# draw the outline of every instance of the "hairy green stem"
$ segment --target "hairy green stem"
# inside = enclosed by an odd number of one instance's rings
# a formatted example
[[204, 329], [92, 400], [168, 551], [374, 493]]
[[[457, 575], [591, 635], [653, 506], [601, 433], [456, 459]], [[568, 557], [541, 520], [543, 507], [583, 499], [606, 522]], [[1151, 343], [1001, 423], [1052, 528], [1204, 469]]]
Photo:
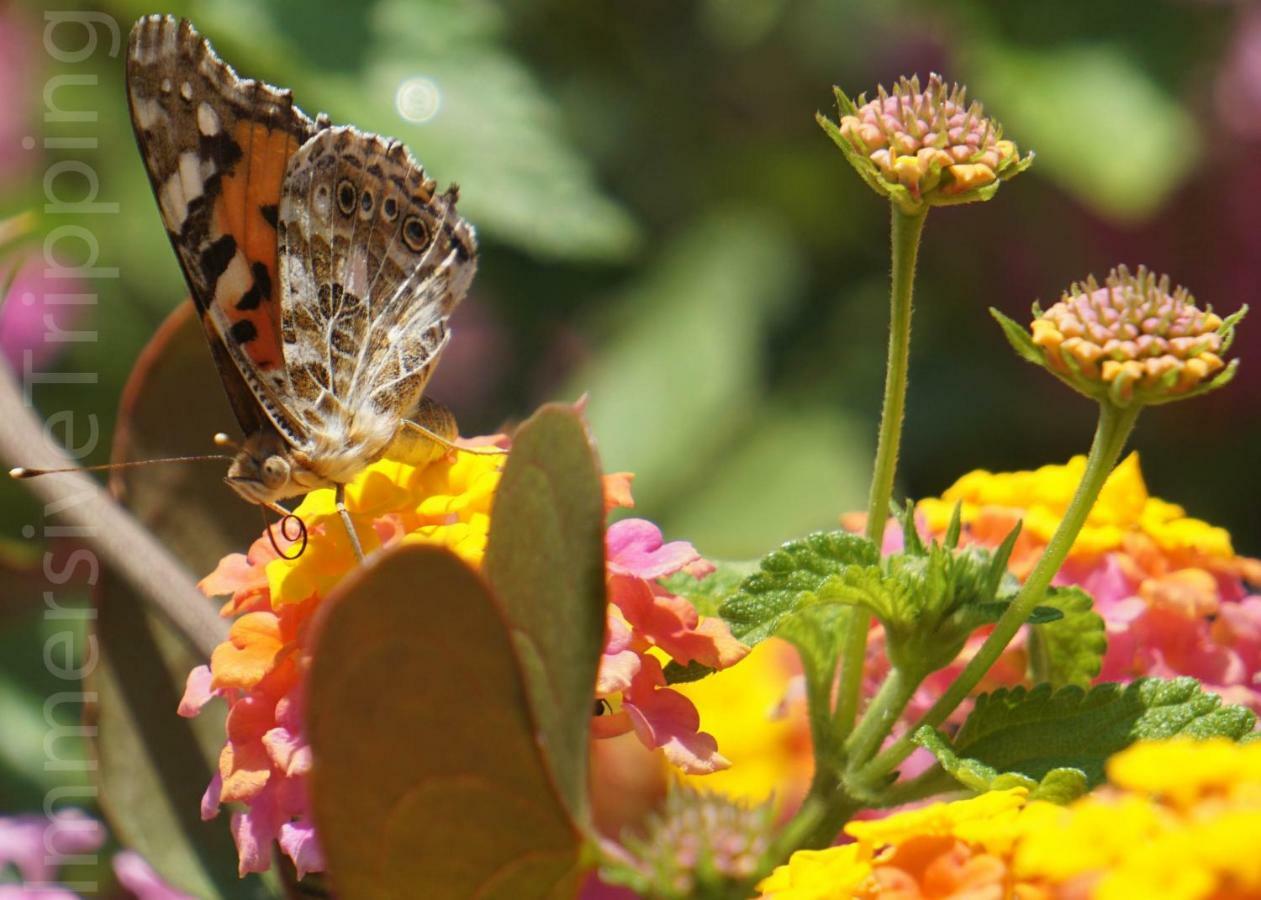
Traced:
[[847, 767], [852, 770], [857, 769], [874, 755], [909, 701], [921, 679], [908, 677], [901, 669], [894, 667], [890, 671], [846, 744]]
[[1035, 567], [982, 646], [940, 698], [904, 735], [860, 771], [859, 780], [865, 785], [879, 779], [903, 760], [914, 747], [910, 737], [923, 724], [935, 727], [941, 724], [979, 683], [1042, 599], [1055, 574], [1060, 569], [1098, 496], [1117, 462], [1138, 416], [1140, 406], [1123, 409], [1104, 402], [1100, 407], [1099, 420], [1083, 477], [1060, 523]]
[[[909, 215], [891, 203], [891, 256], [890, 325], [885, 386], [877, 448], [869, 497], [865, 535], [879, 547], [882, 542], [895, 478], [907, 389], [914, 275], [919, 244], [928, 209]], [[842, 646], [842, 669], [834, 720], [839, 738], [848, 735], [853, 726], [860, 699], [870, 617], [863, 609], [856, 607], [849, 614]]]

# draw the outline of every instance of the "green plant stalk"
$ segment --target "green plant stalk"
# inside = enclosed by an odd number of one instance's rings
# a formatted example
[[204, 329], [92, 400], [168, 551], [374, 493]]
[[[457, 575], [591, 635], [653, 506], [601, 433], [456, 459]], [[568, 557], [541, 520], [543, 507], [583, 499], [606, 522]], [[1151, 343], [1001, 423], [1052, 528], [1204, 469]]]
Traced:
[[[913, 214], [904, 213], [896, 204], [891, 204], [891, 256], [890, 325], [885, 386], [877, 448], [869, 497], [865, 535], [879, 547], [882, 543], [896, 472], [908, 379], [913, 287], [918, 248], [928, 208]], [[849, 614], [842, 646], [842, 669], [834, 720], [839, 738], [848, 735], [853, 726], [860, 699], [870, 617], [863, 609], [856, 607]]]
[[989, 670], [1044, 596], [1047, 588], [1067, 557], [1097, 498], [1112, 471], [1133, 428], [1141, 407], [1120, 408], [1108, 403], [1101, 403], [1098, 424], [1083, 477], [1060, 523], [1034, 569], [977, 653], [933, 706], [902, 737], [859, 771], [856, 782], [870, 784], [898, 765], [914, 749], [910, 736], [923, 725], [935, 727], [941, 724], [970, 693]]
[[895, 666], [889, 672], [879, 690], [867, 708], [861, 720], [845, 744], [847, 770], [856, 770], [874, 755], [911, 698], [923, 677], [909, 677], [907, 673]]

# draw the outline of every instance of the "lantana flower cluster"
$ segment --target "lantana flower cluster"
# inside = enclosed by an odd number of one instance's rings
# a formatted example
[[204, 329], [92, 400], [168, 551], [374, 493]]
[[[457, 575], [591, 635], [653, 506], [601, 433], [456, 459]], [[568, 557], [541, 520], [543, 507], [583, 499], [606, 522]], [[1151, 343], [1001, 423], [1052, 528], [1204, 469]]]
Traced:
[[853, 101], [837, 88], [838, 126], [820, 117], [820, 122], [864, 180], [880, 194], [889, 197], [909, 214], [929, 205], [945, 205], [988, 199], [1001, 182], [1028, 167], [1033, 157], [1021, 159], [1015, 143], [1002, 138], [1001, 126], [985, 115], [979, 102], [967, 103], [965, 87], [948, 85], [935, 72], [922, 87], [918, 77], [902, 78], [889, 92], [880, 87], [874, 100], [862, 95]]
[[799, 851], [758, 885], [763, 897], [778, 900], [817, 900], [825, 898], [1013, 897], [1029, 900], [1125, 900], [1140, 897], [1192, 900], [1261, 898], [1261, 743], [1240, 744], [1221, 738], [1201, 742], [1181, 738], [1135, 745], [1111, 758], [1107, 767], [1110, 784], [1063, 807], [1046, 801], [1029, 801], [1024, 787], [988, 792], [967, 800], [935, 804], [872, 821], [853, 821], [844, 827], [853, 842], [819, 851]]
[[[1106, 619], [1108, 645], [1099, 679], [1120, 682], [1141, 676], [1193, 676], [1226, 701], [1261, 710], [1261, 599], [1250, 586], [1261, 585], [1261, 562], [1235, 553], [1228, 531], [1187, 515], [1182, 507], [1150, 495], [1141, 472], [1138, 453], [1131, 454], [1112, 472], [1054, 583], [1079, 586], [1094, 598], [1094, 609]], [[995, 548], [1019, 521], [1024, 523], [1008, 566], [1022, 580], [1033, 567], [1059, 523], [1086, 465], [1079, 455], [1064, 465], [1048, 465], [1036, 470], [999, 473], [975, 471], [962, 477], [939, 497], [923, 501], [916, 507], [927, 533], [944, 535], [956, 504], [961, 504], [964, 542]], [[1014, 642], [993, 678], [1017, 681], [1025, 668], [1022, 645]]]
[[[243, 873], [268, 870], [273, 841], [292, 859], [299, 876], [325, 868], [306, 793], [312, 759], [303, 724], [303, 694], [312, 651], [310, 621], [323, 599], [358, 563], [336, 508], [332, 489], [310, 492], [294, 512], [307, 526], [308, 544], [302, 553], [278, 535], [260, 537], [245, 554], [229, 554], [199, 585], [206, 595], [230, 595], [221, 612], [234, 618], [228, 639], [216, 649], [209, 664], [190, 672], [179, 713], [196, 716], [215, 695], [227, 700], [226, 736], [217, 771], [202, 800], [202, 817], [213, 818], [224, 803], [241, 804], [230, 822]], [[609, 714], [596, 718], [596, 737], [633, 731], [648, 747], [662, 749], [667, 760], [687, 773], [714, 771], [728, 765], [711, 737], [700, 730], [696, 708], [665, 683], [663, 659], [722, 668], [739, 660], [747, 651], [718, 618], [700, 618], [688, 602], [661, 587], [656, 580], [683, 570], [701, 577], [711, 569], [689, 543], [664, 541], [655, 525], [639, 518], [614, 523], [607, 532], [608, 625], [596, 696]], [[399, 544], [419, 543], [445, 546], [474, 568], [481, 567], [489, 536], [494, 497], [506, 456], [455, 451], [420, 467], [385, 460], [369, 467], [346, 488], [346, 503], [364, 552]], [[605, 476], [606, 509], [632, 506], [629, 474]], [[475, 439], [469, 444], [507, 446], [506, 438]]]
[[1200, 309], [1184, 287], [1172, 288], [1168, 276], [1159, 277], [1142, 266], [1132, 275], [1125, 266], [1118, 266], [1100, 286], [1093, 277], [1073, 285], [1045, 312], [1035, 305], [1031, 340], [1044, 354], [1048, 368], [1086, 395], [1106, 397], [1123, 406], [1137, 399], [1145, 403], [1160, 402], [1206, 389], [1230, 378], [1221, 355], [1230, 346], [1234, 319], [1225, 321], [1210, 309]]

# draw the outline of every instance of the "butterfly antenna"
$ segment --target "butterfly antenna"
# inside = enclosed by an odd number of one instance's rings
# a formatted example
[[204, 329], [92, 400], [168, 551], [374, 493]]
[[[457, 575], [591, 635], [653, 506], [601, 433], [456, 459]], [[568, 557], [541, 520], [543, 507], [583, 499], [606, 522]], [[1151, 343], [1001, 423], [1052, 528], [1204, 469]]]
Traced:
[[51, 474], [94, 471], [108, 471], [157, 464], [177, 462], [231, 461], [231, 457], [220, 454], [186, 456], [158, 458], [146, 460], [139, 460], [88, 466], [76, 466], [45, 469], [16, 466], [8, 471], [12, 479], [26, 479]]
[[[266, 533], [273, 549], [280, 558], [289, 561], [296, 560], [304, 554], [308, 544], [308, 531], [304, 521], [297, 515], [275, 504], [266, 504], [258, 506], [263, 519]], [[290, 555], [281, 548], [272, 530], [272, 523], [267, 521], [265, 512], [268, 508], [282, 516], [279, 521], [281, 536], [291, 548], [295, 544], [299, 544], [296, 554]], [[296, 524], [296, 530], [291, 536], [290, 531], [290, 524]]]

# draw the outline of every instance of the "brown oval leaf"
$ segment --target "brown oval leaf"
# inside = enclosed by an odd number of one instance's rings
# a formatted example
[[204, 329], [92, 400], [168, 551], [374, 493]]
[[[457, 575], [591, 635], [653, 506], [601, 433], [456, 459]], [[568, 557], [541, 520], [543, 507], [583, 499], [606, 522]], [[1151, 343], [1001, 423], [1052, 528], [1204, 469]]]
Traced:
[[522, 678], [504, 619], [485, 583], [447, 550], [403, 545], [371, 560], [327, 599], [319, 615], [307, 705], [307, 725], [316, 763], [311, 784], [315, 816], [334, 891], [346, 898], [502, 898], [506, 900], [573, 895], [581, 839], [556, 794], [539, 754]]

